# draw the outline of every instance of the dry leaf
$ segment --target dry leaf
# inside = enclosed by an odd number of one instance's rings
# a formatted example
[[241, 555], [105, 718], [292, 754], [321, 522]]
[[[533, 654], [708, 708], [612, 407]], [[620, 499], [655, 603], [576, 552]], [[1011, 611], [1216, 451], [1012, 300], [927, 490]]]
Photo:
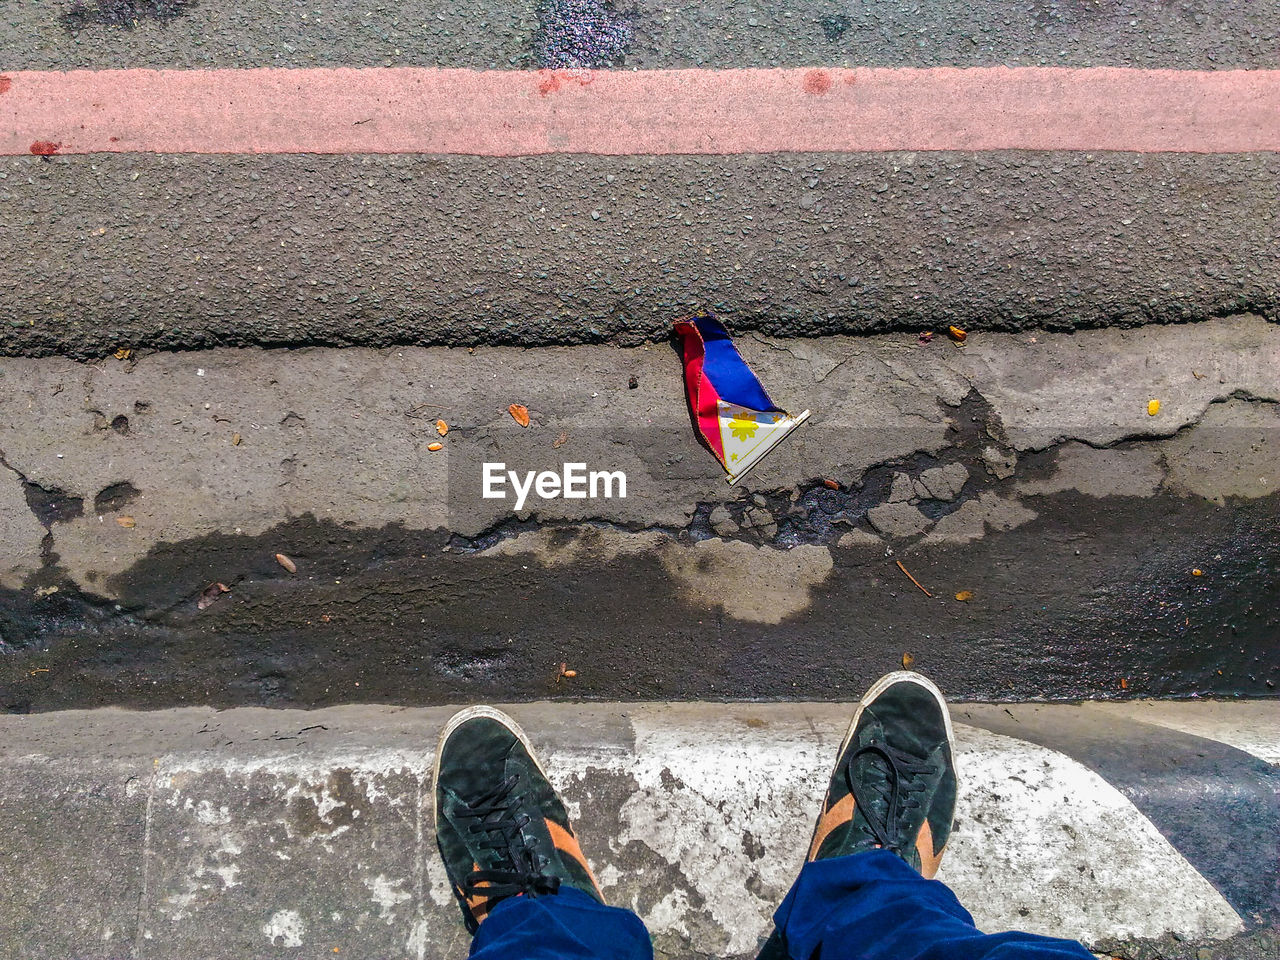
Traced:
[[117, 524], [125, 528], [131, 529], [136, 526], [136, 522], [134, 518], [130, 516], [120, 516], [116, 518]]
[[1157, 399], [1150, 399], [1147, 405], [1147, 412], [1149, 416], [1155, 416], [1159, 413], [1160, 407], [1160, 401]]
[[948, 327], [948, 334], [954, 342], [961, 343], [967, 339], [967, 332], [964, 330], [953, 325]]
[[558, 449], [566, 443], [568, 442], [568, 436], [566, 431], [562, 431], [555, 441], [553, 443], [553, 447]]
[[435, 452], [443, 449], [443, 444], [438, 442], [433, 442], [427, 446], [427, 449], [432, 452]]
[[115, 359], [123, 361], [129, 358], [132, 352], [130, 348], [118, 348], [113, 355]]
[[824, 479], [823, 484], [828, 488], [834, 490], [839, 490], [840, 486], [838, 482], [832, 479]]
[[909, 670], [913, 667], [914, 661], [913, 655], [908, 652], [902, 655], [901, 661], [903, 669]]
[[967, 602], [973, 599], [973, 592], [969, 590], [963, 590], [955, 593], [955, 600], [963, 602]]
[[221, 594], [230, 592], [230, 588], [220, 582], [215, 582], [206, 587], [201, 593], [197, 605], [199, 610], [204, 610], [214, 602]]
[[530, 423], [529, 411], [525, 406], [517, 404], [512, 404], [508, 407], [508, 411], [514, 420], [523, 428], [527, 428]]
[[242, 439], [240, 433], [233, 433], [231, 440], [232, 444], [237, 446], [240, 445]]
[[442, 419], [438, 419], [435, 424], [437, 431], [440, 436], [446, 436], [449, 431], [449, 425]]
[[296, 564], [288, 556], [281, 553], [276, 553], [275, 558], [279, 565], [291, 574], [297, 573]]

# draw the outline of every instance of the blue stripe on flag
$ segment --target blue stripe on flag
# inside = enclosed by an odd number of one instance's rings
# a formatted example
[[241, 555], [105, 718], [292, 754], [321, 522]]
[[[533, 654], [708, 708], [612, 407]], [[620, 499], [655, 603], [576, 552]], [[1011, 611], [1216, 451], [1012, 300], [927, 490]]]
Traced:
[[758, 380], [737, 351], [724, 327], [712, 317], [704, 315], [693, 319], [704, 341], [704, 356], [703, 373], [709, 380], [722, 400], [747, 408], [764, 412], [779, 410], [770, 399]]

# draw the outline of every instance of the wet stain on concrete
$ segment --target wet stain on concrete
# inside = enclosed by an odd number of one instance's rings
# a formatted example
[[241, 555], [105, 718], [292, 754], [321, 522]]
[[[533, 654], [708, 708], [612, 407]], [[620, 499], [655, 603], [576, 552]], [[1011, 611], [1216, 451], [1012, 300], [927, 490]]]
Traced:
[[[78, 642], [89, 637], [114, 635], [116, 631], [128, 630], [134, 621], [111, 602], [79, 590], [64, 582], [53, 584], [47, 582], [58, 578], [43, 573], [36, 581], [47, 585], [21, 591], [0, 589], [0, 670], [6, 663], [6, 657], [21, 654], [34, 658], [21, 670], [30, 679], [40, 679], [44, 674], [30, 672], [44, 669], [39, 656], [52, 646], [66, 644], [66, 654], [73, 656]], [[11, 710], [30, 702], [21, 690], [11, 688], [0, 680], [0, 709]], [[119, 655], [109, 659], [121, 667], [129, 655], [122, 646]], [[57, 590], [48, 589], [56, 584]]]
[[197, 0], [75, 0], [60, 18], [67, 31], [76, 31], [92, 26], [118, 27], [125, 29], [134, 29], [147, 19], [162, 22], [171, 21], [187, 13], [197, 6]]
[[539, 27], [534, 37], [535, 58], [541, 66], [549, 68], [592, 68], [620, 65], [634, 38], [634, 31], [629, 19], [618, 12], [608, 0], [546, 0], [538, 8]]
[[[318, 706], [355, 700], [428, 705], [501, 696], [512, 699], [845, 699], [900, 662], [906, 651], [956, 698], [995, 699], [1220, 695], [1275, 696], [1280, 660], [1273, 641], [1280, 624], [1280, 494], [1221, 509], [1200, 499], [1168, 496], [1092, 498], [1069, 492], [1039, 498], [1034, 521], [966, 544], [920, 544], [888, 558], [883, 544], [831, 548], [835, 571], [812, 589], [807, 608], [775, 625], [738, 620], [689, 599], [658, 553], [645, 551], [607, 561], [587, 556], [546, 569], [528, 554], [460, 554], [445, 550], [448, 533], [346, 528], [305, 516], [257, 537], [222, 535], [160, 546], [111, 584], [121, 601], [110, 603], [68, 587], [36, 599], [30, 589], [0, 594], [0, 700], [9, 708], [40, 710], [113, 704], [153, 708], [195, 703]], [[214, 578], [234, 587], [218, 604], [200, 612], [194, 596]], [[305, 562], [308, 578], [290, 577], [273, 560], [282, 545]], [[936, 596], [925, 598], [893, 564], [899, 558]], [[578, 671], [571, 682], [558, 677], [561, 661]], [[960, 589], [975, 592], [970, 603], [952, 599]]]
[[106, 486], [96, 495], [94, 501], [94, 509], [97, 514], [103, 514], [118, 511], [138, 498], [142, 493], [131, 483], [127, 481]]
[[56, 523], [64, 523], [84, 515], [84, 504], [82, 498], [73, 496], [58, 488], [41, 486], [40, 484], [24, 479], [23, 488], [28, 505], [38, 521], [47, 528]]

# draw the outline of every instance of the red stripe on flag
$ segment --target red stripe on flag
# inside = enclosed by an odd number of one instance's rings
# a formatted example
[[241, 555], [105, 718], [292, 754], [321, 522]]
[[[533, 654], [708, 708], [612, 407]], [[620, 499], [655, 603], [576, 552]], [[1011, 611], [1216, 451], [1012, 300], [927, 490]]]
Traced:
[[686, 389], [691, 409], [704, 439], [723, 466], [725, 459], [719, 426], [718, 407], [720, 397], [703, 370], [705, 352], [702, 337], [694, 324], [684, 321], [675, 323], [675, 330], [682, 339]]

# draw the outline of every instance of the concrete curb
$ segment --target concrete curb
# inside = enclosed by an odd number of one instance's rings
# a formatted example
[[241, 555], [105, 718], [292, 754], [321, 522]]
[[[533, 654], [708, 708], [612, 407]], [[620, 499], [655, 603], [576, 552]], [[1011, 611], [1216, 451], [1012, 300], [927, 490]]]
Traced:
[[[1280, 440], [1280, 327], [1246, 316], [1208, 323], [1062, 334], [971, 334], [963, 346], [902, 336], [781, 341], [740, 335], [737, 343], [779, 404], [814, 415], [735, 488], [690, 428], [677, 354], [663, 348], [224, 350], [97, 361], [0, 359], [0, 407], [19, 412], [0, 426], [0, 711], [36, 711], [107, 705], [320, 707], [355, 701], [429, 705], [492, 699], [817, 699], [849, 697], [909, 653], [954, 696], [972, 700], [1274, 694], [1280, 676], [1271, 570], [1280, 559], [1280, 478], [1271, 452]], [[571, 461], [628, 473], [628, 498], [504, 500], [482, 498], [482, 460], [520, 470], [558, 468]], [[527, 405], [533, 421], [523, 430], [507, 411], [512, 402]], [[214, 583], [232, 588], [207, 608], [198, 599]], [[571, 687], [555, 678], [562, 660], [580, 670]]]
[[[105, 710], [0, 719], [0, 956], [29, 958], [216, 957], [447, 957], [464, 955], [467, 940], [433, 846], [429, 808], [434, 739], [451, 710], [351, 706], [312, 712], [190, 709], [145, 713]], [[941, 873], [986, 930], [1015, 927], [1098, 942], [1173, 935], [1191, 942], [1229, 937], [1275, 919], [1274, 827], [1280, 723], [1272, 703], [1138, 705], [955, 707], [962, 792], [957, 830]], [[611, 901], [637, 910], [649, 924], [659, 956], [750, 956], [797, 868], [848, 712], [841, 704], [524, 704], [510, 709], [529, 733], [576, 817], [583, 845]], [[1201, 820], [1216, 818], [1213, 794], [1230, 794], [1254, 835], [1253, 862], [1231, 864], [1250, 878], [1250, 890], [1218, 889], [1204, 874], [1204, 850], [1191, 849], [1167, 808]], [[1130, 766], [1153, 775], [1155, 758], [1177, 761], [1143, 790], [1109, 770], [1087, 734], [1099, 725], [1153, 761]], [[1178, 776], [1206, 754], [1217, 757], [1217, 781]], [[1256, 910], [1238, 909], [1243, 897], [1270, 889]], [[1008, 735], [1010, 724], [1028, 731], [1030, 740]]]

